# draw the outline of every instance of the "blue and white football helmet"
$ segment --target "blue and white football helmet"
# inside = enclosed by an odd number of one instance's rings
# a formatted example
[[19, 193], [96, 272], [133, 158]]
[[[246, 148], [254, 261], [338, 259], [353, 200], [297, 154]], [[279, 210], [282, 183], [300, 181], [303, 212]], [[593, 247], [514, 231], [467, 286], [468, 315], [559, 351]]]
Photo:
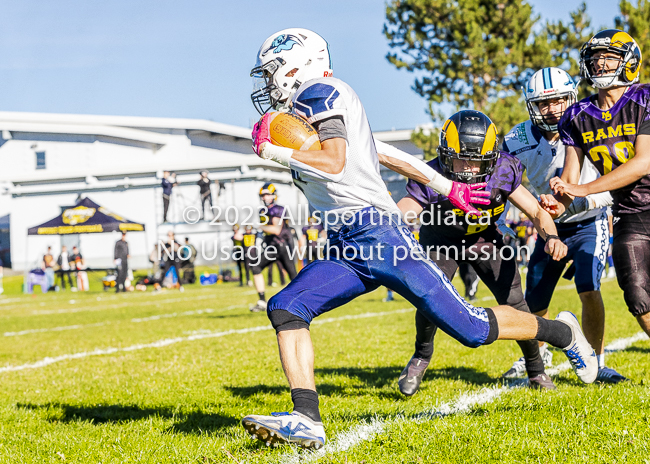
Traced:
[[281, 111], [289, 111], [292, 97], [301, 84], [311, 79], [332, 76], [332, 66], [327, 42], [319, 35], [307, 29], [291, 28], [277, 32], [265, 40], [258, 53], [255, 66], [250, 73], [253, 80], [253, 90], [251, 97], [254, 105], [260, 114], [264, 114], [272, 108]]
[[545, 131], [550, 132], [557, 132], [558, 123], [563, 114], [556, 114], [542, 115], [539, 109], [539, 103], [546, 100], [550, 100], [562, 98], [566, 99], [566, 103], [565, 110], [577, 101], [577, 94], [576, 85], [572, 77], [565, 71], [556, 67], [547, 67], [536, 72], [532, 75], [523, 91], [532, 124]]

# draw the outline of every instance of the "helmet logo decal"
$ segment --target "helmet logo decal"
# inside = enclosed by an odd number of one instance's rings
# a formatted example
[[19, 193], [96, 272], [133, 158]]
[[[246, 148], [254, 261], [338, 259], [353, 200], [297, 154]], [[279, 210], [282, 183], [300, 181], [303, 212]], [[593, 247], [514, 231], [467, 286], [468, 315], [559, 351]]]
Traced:
[[262, 56], [264, 56], [273, 49], [273, 53], [276, 54], [285, 51], [291, 50], [295, 44], [303, 45], [302, 44], [299, 38], [291, 34], [282, 34], [275, 38], [270, 47], [262, 52]]

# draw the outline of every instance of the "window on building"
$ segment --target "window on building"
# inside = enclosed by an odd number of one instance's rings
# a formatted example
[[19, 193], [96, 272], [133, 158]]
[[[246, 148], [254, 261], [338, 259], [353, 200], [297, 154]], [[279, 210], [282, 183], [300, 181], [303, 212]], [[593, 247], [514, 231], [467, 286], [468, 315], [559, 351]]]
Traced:
[[46, 152], [42, 151], [40, 152], [36, 152], [36, 169], [46, 169]]

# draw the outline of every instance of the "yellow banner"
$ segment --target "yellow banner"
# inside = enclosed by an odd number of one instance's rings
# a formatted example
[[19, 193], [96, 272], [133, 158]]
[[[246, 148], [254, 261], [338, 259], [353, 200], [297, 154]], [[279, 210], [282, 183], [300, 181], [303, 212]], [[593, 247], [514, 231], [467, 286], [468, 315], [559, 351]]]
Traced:
[[145, 229], [144, 228], [142, 224], [130, 223], [123, 223], [119, 225], [119, 229], [122, 231], [142, 231]]
[[69, 234], [88, 233], [92, 233], [103, 232], [102, 225], [81, 225], [67, 226], [51, 227], [39, 228], [37, 232], [40, 235], [60, 235]]

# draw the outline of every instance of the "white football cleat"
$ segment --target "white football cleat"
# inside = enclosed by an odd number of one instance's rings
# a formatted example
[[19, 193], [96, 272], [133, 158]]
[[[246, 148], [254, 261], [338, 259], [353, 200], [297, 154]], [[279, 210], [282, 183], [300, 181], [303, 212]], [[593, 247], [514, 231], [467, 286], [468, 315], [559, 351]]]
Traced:
[[544, 367], [548, 368], [553, 366], [552, 361], [553, 358], [553, 354], [548, 347], [548, 344], [544, 343], [540, 348], [540, 354], [544, 363]]
[[251, 305], [248, 309], [252, 312], [265, 312], [267, 309], [267, 302], [263, 300], [260, 299], [255, 305]]
[[525, 361], [524, 357], [521, 357], [515, 361], [510, 369], [503, 374], [502, 375], [503, 378], [510, 379], [521, 378], [526, 376], [526, 370]]
[[266, 443], [266, 445], [276, 447], [280, 444], [295, 444], [303, 448], [310, 449], [319, 449], [325, 444], [326, 438], [322, 422], [315, 422], [304, 415], [297, 412], [282, 412], [280, 413], [274, 413], [270, 416], [258, 415], [253, 415], [245, 416], [242, 420], [242, 424], [251, 437]]
[[570, 345], [563, 350], [570, 362], [574, 371], [580, 380], [587, 384], [594, 383], [598, 374], [598, 362], [595, 352], [586, 339], [576, 318], [571, 312], [565, 311], [559, 313], [555, 320], [560, 321], [566, 324], [571, 328], [572, 334], [572, 341]]

